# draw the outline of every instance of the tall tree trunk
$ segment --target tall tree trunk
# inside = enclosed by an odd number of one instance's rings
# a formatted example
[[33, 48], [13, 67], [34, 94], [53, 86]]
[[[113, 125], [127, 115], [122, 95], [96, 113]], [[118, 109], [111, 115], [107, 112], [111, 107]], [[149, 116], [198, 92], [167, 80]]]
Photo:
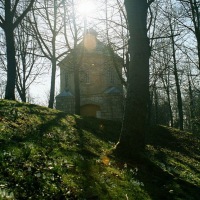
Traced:
[[7, 82], [5, 94], [5, 99], [8, 99], [15, 100], [15, 94], [16, 74], [16, 67], [17, 65], [15, 57], [16, 52], [15, 51], [15, 47], [14, 30], [19, 24], [30, 10], [35, 0], [29, 0], [29, 2], [26, 8], [19, 16], [19, 12], [17, 10], [19, 4], [19, 0], [13, 1], [15, 0], [5, 0], [7, 1], [2, 1], [1, 4], [2, 5], [1, 9], [5, 8], [5, 15], [3, 18], [4, 12], [1, 12], [0, 15], [1, 20], [0, 21], [0, 26], [4, 31], [6, 40], [6, 44], [7, 64]]
[[172, 49], [174, 70], [175, 81], [177, 94], [178, 111], [179, 117], [179, 129], [182, 130], [183, 130], [183, 113], [181, 91], [180, 87], [178, 74], [177, 67], [177, 61], [176, 56], [175, 43], [173, 30], [172, 26], [171, 19], [169, 19], [171, 35]]
[[[6, 44], [7, 50], [6, 48], [7, 58], [7, 82], [5, 94], [5, 99], [15, 100], [15, 92], [16, 74], [16, 67], [15, 52], [14, 35], [12, 30], [6, 30], [5, 32], [6, 40]], [[7, 27], [6, 29], [8, 29]]]
[[11, 9], [11, 2], [9, 1], [8, 0], [5, 4], [5, 25], [4, 29], [6, 41], [6, 45], [7, 61], [7, 82], [5, 94], [5, 99], [15, 100], [15, 92], [16, 74], [16, 67], [15, 50], [14, 31], [14, 27], [12, 19], [13, 19]]
[[199, 2], [195, 0], [188, 0], [190, 1], [185, 3], [189, 3], [190, 4], [191, 14], [191, 16], [190, 14], [194, 27], [194, 33], [196, 37], [197, 43], [198, 58], [199, 66], [198, 66], [200, 70], [200, 15], [199, 6]]
[[27, 79], [26, 74], [26, 67], [25, 56], [25, 52], [21, 50], [21, 54], [22, 54], [24, 55], [21, 55], [22, 65], [23, 70], [22, 77], [20, 75], [20, 65], [17, 66], [16, 71], [17, 69], [16, 76], [16, 88], [19, 95], [22, 101], [22, 102], [26, 102], [26, 77]]
[[75, 95], [75, 114], [80, 115], [80, 87], [79, 72], [79, 62], [77, 62], [77, 53], [74, 53], [73, 57], [74, 63], [73, 61], [74, 67], [74, 79]]
[[175, 126], [174, 125], [173, 118], [173, 114], [172, 110], [171, 103], [170, 95], [169, 86], [167, 86], [166, 89], [168, 104], [168, 105], [170, 116], [171, 127]]
[[22, 101], [22, 102], [26, 102], [26, 91], [25, 87], [20, 88], [18, 84], [16, 84], [16, 88], [20, 97]]
[[145, 144], [145, 134], [147, 129], [148, 121], [148, 111], [149, 89], [149, 61], [150, 53], [149, 40], [147, 36], [147, 30], [146, 25], [148, 5], [146, 0], [125, 0], [125, 5], [127, 13], [128, 22], [130, 35], [130, 62], [128, 74], [128, 79], [127, 96], [124, 116], [120, 140], [116, 150], [123, 154], [123, 156], [130, 157], [138, 157], [140, 153], [144, 150]]
[[52, 68], [51, 79], [50, 94], [49, 103], [48, 107], [51, 108], [53, 108], [55, 95], [55, 86], [56, 70], [56, 66], [57, 62], [56, 55], [56, 38], [57, 34], [56, 30], [57, 24], [57, 18], [56, 20], [58, 8], [57, 7], [57, 2], [58, 4], [57, 0], [54, 0], [53, 3], [54, 10], [53, 15], [54, 19], [52, 25], [50, 26], [54, 28], [51, 30], [53, 35], [52, 38], [51, 42], [52, 44], [52, 53], [51, 60]]
[[171, 127], [175, 127], [174, 126], [173, 114], [171, 104], [170, 92], [170, 88], [169, 83], [170, 85], [169, 80], [169, 71], [166, 80], [165, 80], [163, 76], [162, 79], [162, 80], [164, 87], [165, 90], [167, 95], [167, 102], [169, 110]]
[[195, 129], [193, 123], [195, 122], [193, 121], [195, 117], [194, 112], [194, 100], [192, 88], [190, 78], [188, 74], [188, 85], [189, 89], [188, 87], [189, 91], [190, 105], [190, 122], [189, 127], [190, 125], [190, 130], [194, 133], [195, 133]]
[[54, 103], [55, 91], [55, 86], [56, 70], [56, 61], [57, 63], [55, 56], [54, 59], [53, 57], [51, 61], [52, 65], [51, 79], [50, 94], [49, 103], [48, 107], [51, 108], [53, 108]]
[[155, 123], [158, 124], [158, 117], [159, 119], [158, 112], [158, 105], [159, 107], [158, 98], [157, 89], [155, 86], [154, 91], [154, 97], [155, 111]]

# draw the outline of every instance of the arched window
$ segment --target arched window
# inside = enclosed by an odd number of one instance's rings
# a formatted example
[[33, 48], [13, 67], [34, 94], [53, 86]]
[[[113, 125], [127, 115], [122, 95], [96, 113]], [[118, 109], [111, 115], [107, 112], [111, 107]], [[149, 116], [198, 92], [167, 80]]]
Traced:
[[70, 77], [69, 73], [65, 73], [65, 78], [64, 76], [65, 80], [65, 89], [68, 89], [69, 85]]
[[87, 84], [91, 83], [90, 82], [90, 80], [89, 71], [84, 71], [80, 73], [80, 82]]
[[86, 72], [85, 75], [85, 83], [88, 83], [89, 85], [90, 81], [89, 72]]
[[115, 81], [114, 73], [112, 68], [108, 68], [107, 75], [109, 83], [114, 83]]

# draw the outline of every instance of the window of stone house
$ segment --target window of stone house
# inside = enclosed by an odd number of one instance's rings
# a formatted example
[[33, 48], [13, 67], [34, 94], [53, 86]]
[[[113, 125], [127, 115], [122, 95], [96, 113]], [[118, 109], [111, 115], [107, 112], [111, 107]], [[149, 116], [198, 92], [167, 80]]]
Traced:
[[89, 85], [90, 81], [89, 72], [86, 72], [85, 75], [85, 83], [88, 83]]
[[83, 71], [85, 72], [81, 72], [80, 75], [80, 82], [87, 84], [91, 83], [90, 82], [90, 78], [89, 73], [88, 71]]
[[85, 62], [83, 63], [82, 64], [80, 68], [84, 70], [86, 70], [88, 68], [88, 64]]
[[110, 83], [114, 83], [115, 81], [114, 73], [112, 69], [113, 68], [109, 68], [107, 72], [108, 80]]
[[69, 81], [70, 77], [69, 73], [65, 73], [65, 89], [67, 89], [69, 85]]

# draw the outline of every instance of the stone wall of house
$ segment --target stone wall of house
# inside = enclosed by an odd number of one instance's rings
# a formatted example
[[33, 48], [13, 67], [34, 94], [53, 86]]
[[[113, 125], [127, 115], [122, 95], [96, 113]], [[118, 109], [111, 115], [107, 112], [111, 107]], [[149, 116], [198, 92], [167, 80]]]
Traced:
[[57, 97], [56, 100], [56, 109], [60, 110], [69, 114], [73, 114], [75, 113], [74, 98], [75, 97]]
[[122, 119], [123, 109], [124, 108], [123, 101], [123, 97], [122, 95], [118, 95], [100, 94], [98, 95], [94, 95], [86, 97], [82, 97], [81, 100], [81, 106], [89, 104], [97, 105], [100, 106], [100, 113], [98, 113], [101, 117], [99, 118], [115, 120], [120, 120]]
[[103, 97], [104, 101], [102, 105], [101, 112], [101, 114], [102, 118], [106, 119], [117, 120], [121, 120], [123, 116], [122, 117], [123, 113], [123, 97], [118, 95], [114, 95], [110, 96], [111, 95], [107, 95]]
[[[122, 119], [123, 111], [123, 86], [121, 82], [113, 62], [113, 58], [107, 53], [106, 56], [97, 45], [97, 51], [85, 53], [82, 59], [81, 65], [79, 66], [80, 88], [81, 102], [81, 106], [88, 105], [96, 105], [100, 107], [100, 111], [97, 111], [97, 117], [100, 117], [106, 119], [118, 120]], [[60, 63], [60, 92], [69, 91], [73, 95], [69, 97], [68, 96], [64, 97], [58, 95], [56, 98], [56, 108], [63, 111], [67, 113], [74, 114], [74, 75], [72, 63], [66, 59]], [[104, 92], [111, 87], [117, 88], [119, 92], [111, 93]], [[122, 67], [119, 61], [117, 65], [118, 71], [122, 76]], [[103, 47], [103, 43], [100, 42], [99, 46]]]
[[[117, 87], [122, 90], [122, 85], [115, 68], [113, 65], [112, 58], [108, 56], [99, 55], [91, 54], [93, 55], [87, 54], [89, 55], [85, 55], [82, 59], [82, 63], [80, 66], [80, 75], [79, 73], [80, 79], [80, 89], [83, 95], [88, 94], [88, 95], [98, 93], [96, 92], [101, 93], [107, 88], [113, 86]], [[61, 66], [60, 69], [60, 74], [61, 78], [60, 85], [60, 93], [64, 90], [70, 90], [73, 94], [74, 88], [74, 77], [73, 68], [70, 63], [66, 63], [66, 64]], [[120, 64], [119, 69], [120, 75], [122, 75], [122, 69]]]

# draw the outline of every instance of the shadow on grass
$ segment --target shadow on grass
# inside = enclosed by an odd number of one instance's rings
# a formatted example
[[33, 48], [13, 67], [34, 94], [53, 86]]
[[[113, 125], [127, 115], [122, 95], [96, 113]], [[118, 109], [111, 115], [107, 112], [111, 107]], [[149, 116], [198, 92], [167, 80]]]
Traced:
[[195, 136], [188, 133], [182, 132], [178, 130], [161, 126], [154, 126], [156, 127], [152, 127], [147, 137], [147, 139], [146, 143], [154, 146], [157, 147], [165, 148], [173, 151], [180, 152], [185, 155], [188, 156], [188, 155], [193, 158], [199, 161], [200, 161], [200, 150], [197, 151], [198, 148], [200, 144], [200, 140], [196, 137]]
[[[57, 134], [53, 132], [52, 127], [54, 128], [59, 127], [60, 132], [65, 129], [66, 126], [62, 125], [61, 121], [66, 115], [60, 112], [48, 112], [48, 108], [40, 108], [34, 105], [28, 105], [20, 110], [19, 107], [23, 107], [21, 103], [16, 107], [17, 117], [18, 117], [15, 121], [9, 120], [13, 117], [6, 115], [7, 110], [3, 110], [6, 121], [9, 130], [5, 129], [5, 133], [10, 137], [0, 140], [0, 148], [2, 152], [4, 152], [0, 158], [0, 177], [6, 184], [10, 191], [14, 191], [16, 199], [28, 199], [28, 197], [32, 197], [34, 199], [40, 199], [39, 196], [51, 194], [51, 197], [45, 196], [42, 199], [66, 199], [64, 196], [63, 189], [55, 193], [49, 184], [49, 188], [44, 187], [45, 180], [42, 178], [39, 172], [43, 171], [43, 172], [55, 177], [55, 181], [48, 177], [47, 185], [48, 184], [52, 183], [52, 188], [55, 184], [59, 189], [61, 184], [57, 175], [57, 171], [48, 169], [47, 162], [52, 162], [51, 158], [47, 158], [55, 148], [58, 148], [61, 140]], [[26, 165], [31, 163], [31, 171], [28, 171], [28, 167]], [[25, 178], [19, 177], [19, 173], [25, 174]], [[71, 193], [69, 198], [76, 199]], [[48, 191], [43, 195], [43, 189]], [[33, 149], [33, 156], [29, 157]], [[11, 115], [13, 113], [9, 111], [7, 114]], [[33, 148], [29, 147], [30, 143]], [[11, 125], [15, 123], [15, 126]], [[46, 137], [47, 133], [49, 137]], [[15, 160], [17, 156], [18, 160]], [[44, 111], [45, 115], [42, 114]]]
[[95, 135], [95, 136], [104, 141], [109, 142], [109, 141], [115, 143], [119, 140], [121, 126], [121, 122], [108, 120], [93, 118], [95, 117], [85, 117], [83, 118], [77, 118], [76, 121], [77, 127], [79, 127], [81, 129], [89, 131]]
[[[71, 143], [68, 143], [69, 148], [65, 149], [59, 144], [63, 139], [63, 143], [65, 143], [64, 138], [57, 136], [57, 133], [54, 134], [52, 128], [59, 128], [59, 131], [66, 135], [67, 133], [66, 126], [61, 123], [62, 119], [68, 116], [60, 112], [55, 112], [48, 113], [47, 108], [39, 108], [34, 105], [27, 105], [26, 108], [29, 114], [37, 116], [39, 120], [38, 124], [28, 125], [28, 116], [22, 118], [27, 121], [26, 131], [22, 128], [17, 131], [13, 130], [13, 135], [9, 140], [0, 140], [0, 149], [3, 150], [11, 146], [11, 149], [22, 148], [24, 152], [23, 158], [28, 159], [30, 152], [24, 148], [24, 142], [32, 142], [36, 146], [45, 148], [45, 156], [43, 154], [34, 165], [43, 167], [45, 159], [48, 159], [44, 157], [55, 153], [54, 151], [54, 147], [60, 150], [61, 155], [69, 155], [74, 153], [70, 146], [76, 146], [75, 151], [81, 155], [84, 155], [84, 161], [76, 161], [78, 172], [82, 177], [80, 186], [81, 185], [84, 191], [84, 196], [88, 199], [99, 199], [99, 193], [107, 193], [107, 199], [113, 199], [106, 186], [104, 182], [103, 184], [97, 175], [102, 170], [99, 165], [94, 165], [99, 156], [95, 151], [90, 151], [88, 148], [89, 145], [96, 145], [89, 141], [85, 134], [85, 130], [90, 132], [103, 141], [115, 143], [118, 141], [121, 125], [119, 122], [115, 122], [104, 120], [98, 120], [94, 118], [83, 118], [74, 116], [76, 121], [68, 122], [76, 129], [74, 133], [78, 136], [74, 139], [70, 140]], [[159, 200], [171, 200], [175, 199], [190, 200], [198, 200], [200, 195], [200, 187], [181, 179], [177, 174], [172, 174], [158, 166], [157, 164], [150, 160], [147, 156], [138, 161], [128, 160], [124, 160], [123, 155], [115, 155], [116, 163], [128, 163], [128, 168], [133, 168], [137, 167], [139, 170], [136, 177], [139, 181], [144, 183], [144, 189], [152, 199]], [[147, 139], [148, 144], [161, 148], [180, 152], [184, 155], [190, 156], [194, 159], [198, 159], [197, 152], [193, 153], [197, 144], [189, 149], [187, 145], [187, 138], [181, 137], [177, 140], [177, 137], [164, 128], [160, 127], [151, 132]], [[33, 179], [25, 187], [23, 183], [19, 183], [26, 188], [30, 195], [33, 196], [40, 192], [41, 184], [35, 176], [32, 176]], [[3, 168], [4, 163], [0, 163], [5, 173], [3, 175], [10, 178], [10, 183], [14, 188], [18, 182], [14, 180], [12, 175]], [[167, 157], [163, 154], [158, 152], [157, 160], [167, 164]], [[189, 163], [177, 159], [178, 162], [181, 163], [194, 171], [196, 169]], [[15, 168], [23, 169], [24, 167], [25, 160], [16, 164]], [[61, 199], [63, 195], [62, 190], [55, 199]], [[49, 137], [43, 138], [44, 134], [49, 134]], [[18, 108], [23, 105], [19, 103]], [[96, 184], [95, 189], [91, 188]], [[56, 184], [53, 180], [51, 184]], [[9, 112], [12, 114], [12, 108]], [[192, 141], [189, 145], [193, 145]], [[42, 112], [46, 115], [41, 115]], [[200, 172], [197, 169], [196, 173]], [[58, 180], [58, 185], [61, 184]], [[75, 199], [77, 198], [70, 196]]]
[[106, 138], [102, 136], [101, 128], [102, 126], [102, 121], [97, 121], [97, 119], [93, 118], [85, 118], [75, 117], [77, 131], [79, 136], [79, 150], [80, 154], [84, 155], [85, 158], [84, 163], [81, 167], [81, 174], [85, 175], [85, 179], [83, 183], [82, 182], [83, 188], [83, 196], [88, 198], [86, 199], [91, 200], [96, 200], [100, 199], [101, 194], [107, 195], [107, 199], [113, 199], [111, 195], [110, 197], [109, 191], [106, 187], [104, 182], [103, 184], [101, 180], [100, 180], [98, 176], [100, 176], [101, 170], [99, 165], [94, 163], [101, 157], [87, 148], [90, 144], [91, 146], [90, 142], [84, 133], [84, 131], [88, 131], [94, 133], [96, 137], [99, 133], [99, 136], [101, 136], [101, 139], [106, 140]]
[[[144, 183], [145, 192], [146, 190], [150, 197], [157, 200], [163, 199], [170, 200], [174, 199], [193, 200], [197, 200], [200, 195], [200, 187], [179, 178], [177, 174], [172, 174], [164, 170], [152, 161], [147, 157], [143, 158], [139, 161], [131, 161], [130, 159], [126, 160], [124, 159], [124, 155], [115, 155], [116, 162], [121, 163], [129, 163], [129, 167], [137, 167], [139, 170], [137, 177], [139, 181]], [[92, 118], [84, 118], [82, 119], [77, 119], [77, 124], [81, 129], [91, 131], [96, 136], [102, 140], [106, 141], [106, 142], [110, 141], [114, 143], [118, 141], [121, 125], [121, 123], [104, 120], [99, 120]], [[184, 139], [183, 137], [181, 141], [177, 141], [176, 137], [163, 127], [158, 127], [152, 130], [147, 139], [147, 143], [162, 148], [168, 148], [175, 151], [179, 151], [187, 155], [191, 155], [191, 151], [184, 146], [187, 142], [187, 138], [183, 144], [181, 143]], [[160, 155], [158, 155], [158, 159], [162, 160], [164, 164], [168, 161], [165, 155], [160, 153]], [[188, 163], [182, 163], [185, 165], [192, 168]], [[195, 158], [197, 157], [194, 155], [192, 156]]]
[[129, 170], [136, 168], [138, 169], [137, 176], [136, 174], [135, 179], [144, 184], [144, 189], [153, 200], [179, 200], [198, 200], [200, 195], [200, 187], [196, 185], [182, 179], [178, 176], [172, 174], [165, 170], [164, 170], [146, 156], [142, 155], [141, 159], [139, 160], [133, 160], [129, 159], [127, 160], [123, 158], [123, 155], [116, 155], [115, 153], [115, 158], [119, 163], [123, 161], [123, 163], [127, 163], [128, 169]]
[[[169, 163], [169, 156], [174, 156], [168, 152], [162, 153], [161, 149], [167, 149], [176, 152], [180, 155], [190, 157], [194, 160], [192, 164], [198, 163], [197, 159], [198, 155], [194, 154], [191, 150], [187, 148], [187, 145], [193, 145], [195, 138], [191, 140], [191, 144], [188, 144], [189, 140], [188, 139], [189, 136], [185, 133], [179, 136], [177, 131], [175, 133], [168, 129], [161, 126], [152, 128], [150, 133], [147, 137], [147, 143], [157, 148], [157, 154], [153, 156], [156, 156], [153, 161], [149, 158], [149, 153], [143, 155], [140, 161], [135, 161], [131, 160], [127, 161], [130, 165], [130, 167], [137, 166], [139, 170], [137, 178], [144, 183], [145, 189], [151, 197], [153, 199], [164, 199], [169, 200], [173, 199], [190, 200], [198, 200], [200, 195], [200, 186], [198, 186], [188, 180], [184, 180], [178, 176], [180, 174], [174, 174], [159, 166], [156, 162], [159, 162], [165, 164]], [[175, 158], [177, 161], [186, 167], [192, 169], [196, 174], [200, 172], [191, 164], [178, 158]], [[123, 155], [117, 155], [119, 160], [123, 159]], [[196, 146], [190, 149], [198, 149]]]

